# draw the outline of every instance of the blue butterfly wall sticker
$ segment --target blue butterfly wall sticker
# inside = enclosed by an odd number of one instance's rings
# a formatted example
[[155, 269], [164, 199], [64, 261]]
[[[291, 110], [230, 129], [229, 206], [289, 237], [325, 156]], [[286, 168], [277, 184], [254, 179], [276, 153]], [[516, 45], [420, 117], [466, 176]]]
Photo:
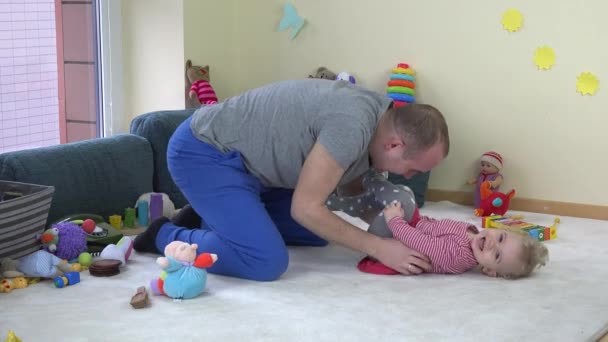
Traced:
[[294, 39], [304, 25], [305, 23], [305, 19], [298, 15], [297, 11], [292, 4], [286, 3], [284, 7], [284, 13], [279, 25], [279, 31], [283, 31], [291, 28], [290, 39]]

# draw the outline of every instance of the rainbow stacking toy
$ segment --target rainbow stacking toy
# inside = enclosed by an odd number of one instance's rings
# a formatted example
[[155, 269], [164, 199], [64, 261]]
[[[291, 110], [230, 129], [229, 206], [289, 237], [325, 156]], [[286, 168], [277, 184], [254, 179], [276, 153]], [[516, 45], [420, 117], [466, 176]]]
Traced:
[[408, 64], [400, 63], [392, 70], [392, 74], [388, 83], [387, 94], [389, 98], [393, 99], [395, 108], [406, 104], [415, 102], [415, 72], [410, 68]]

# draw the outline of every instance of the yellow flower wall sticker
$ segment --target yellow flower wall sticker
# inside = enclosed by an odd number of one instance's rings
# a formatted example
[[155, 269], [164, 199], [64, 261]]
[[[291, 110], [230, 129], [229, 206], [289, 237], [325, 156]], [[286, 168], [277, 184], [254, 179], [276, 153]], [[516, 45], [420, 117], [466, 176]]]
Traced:
[[523, 22], [523, 15], [519, 10], [515, 9], [508, 9], [503, 15], [501, 22], [505, 30], [512, 32], [518, 31], [521, 27]]
[[544, 46], [539, 48], [535, 51], [534, 58], [535, 63], [539, 69], [550, 69], [554, 65], [556, 57], [553, 49], [547, 46]]
[[577, 76], [577, 80], [576, 84], [577, 88], [577, 92], [581, 93], [583, 95], [593, 95], [599, 88], [599, 79], [593, 74], [589, 72], [583, 72]]

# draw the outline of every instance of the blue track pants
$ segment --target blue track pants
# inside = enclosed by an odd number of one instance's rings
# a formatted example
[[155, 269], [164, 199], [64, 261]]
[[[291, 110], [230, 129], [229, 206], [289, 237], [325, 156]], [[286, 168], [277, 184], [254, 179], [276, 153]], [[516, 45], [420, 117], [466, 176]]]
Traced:
[[218, 254], [218, 260], [208, 271], [212, 273], [260, 281], [268, 281], [277, 279], [286, 271], [289, 261], [287, 245], [324, 246], [328, 243], [294, 221], [290, 214], [291, 201], [294, 190], [263, 187], [259, 180], [247, 171], [238, 151], [223, 153], [211, 145], [197, 139], [190, 130], [190, 118], [179, 126], [169, 142], [167, 155], [168, 167], [173, 179], [193, 208], [203, 219], [205, 226], [200, 229], [186, 229], [167, 222], [162, 226], [156, 238], [156, 247], [161, 251], [171, 242], [176, 240], [198, 245], [198, 253], [208, 252]]

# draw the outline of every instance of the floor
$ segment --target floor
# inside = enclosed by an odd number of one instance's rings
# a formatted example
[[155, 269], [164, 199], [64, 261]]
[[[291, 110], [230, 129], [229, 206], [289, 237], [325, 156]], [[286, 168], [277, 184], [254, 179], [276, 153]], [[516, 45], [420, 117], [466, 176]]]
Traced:
[[[545, 242], [550, 250], [551, 262], [531, 278], [513, 281], [489, 278], [474, 272], [458, 276], [428, 275], [414, 277], [369, 275], [359, 272], [355, 266], [362, 255], [337, 246], [321, 248], [292, 248], [290, 269], [279, 282], [259, 283], [211, 275], [208, 281], [208, 291], [204, 296], [178, 303], [163, 297], [153, 297], [150, 307], [138, 310], [132, 309], [128, 303], [137, 288], [159, 274], [154, 256], [135, 254], [119, 276], [95, 279], [84, 272], [81, 284], [57, 290], [48, 281], [0, 296], [0, 339], [11, 329], [24, 341], [165, 341], [170, 338], [181, 341], [207, 340], [220, 341], [517, 341], [586, 341], [601, 331], [608, 321], [608, 249], [604, 246], [608, 236], [608, 222], [562, 217], [557, 240]], [[427, 204], [421, 213], [436, 217], [449, 217], [480, 223], [470, 208], [445, 202]], [[555, 217], [541, 214], [523, 213], [528, 221], [549, 225]], [[361, 221], [348, 219], [364, 228]]]

